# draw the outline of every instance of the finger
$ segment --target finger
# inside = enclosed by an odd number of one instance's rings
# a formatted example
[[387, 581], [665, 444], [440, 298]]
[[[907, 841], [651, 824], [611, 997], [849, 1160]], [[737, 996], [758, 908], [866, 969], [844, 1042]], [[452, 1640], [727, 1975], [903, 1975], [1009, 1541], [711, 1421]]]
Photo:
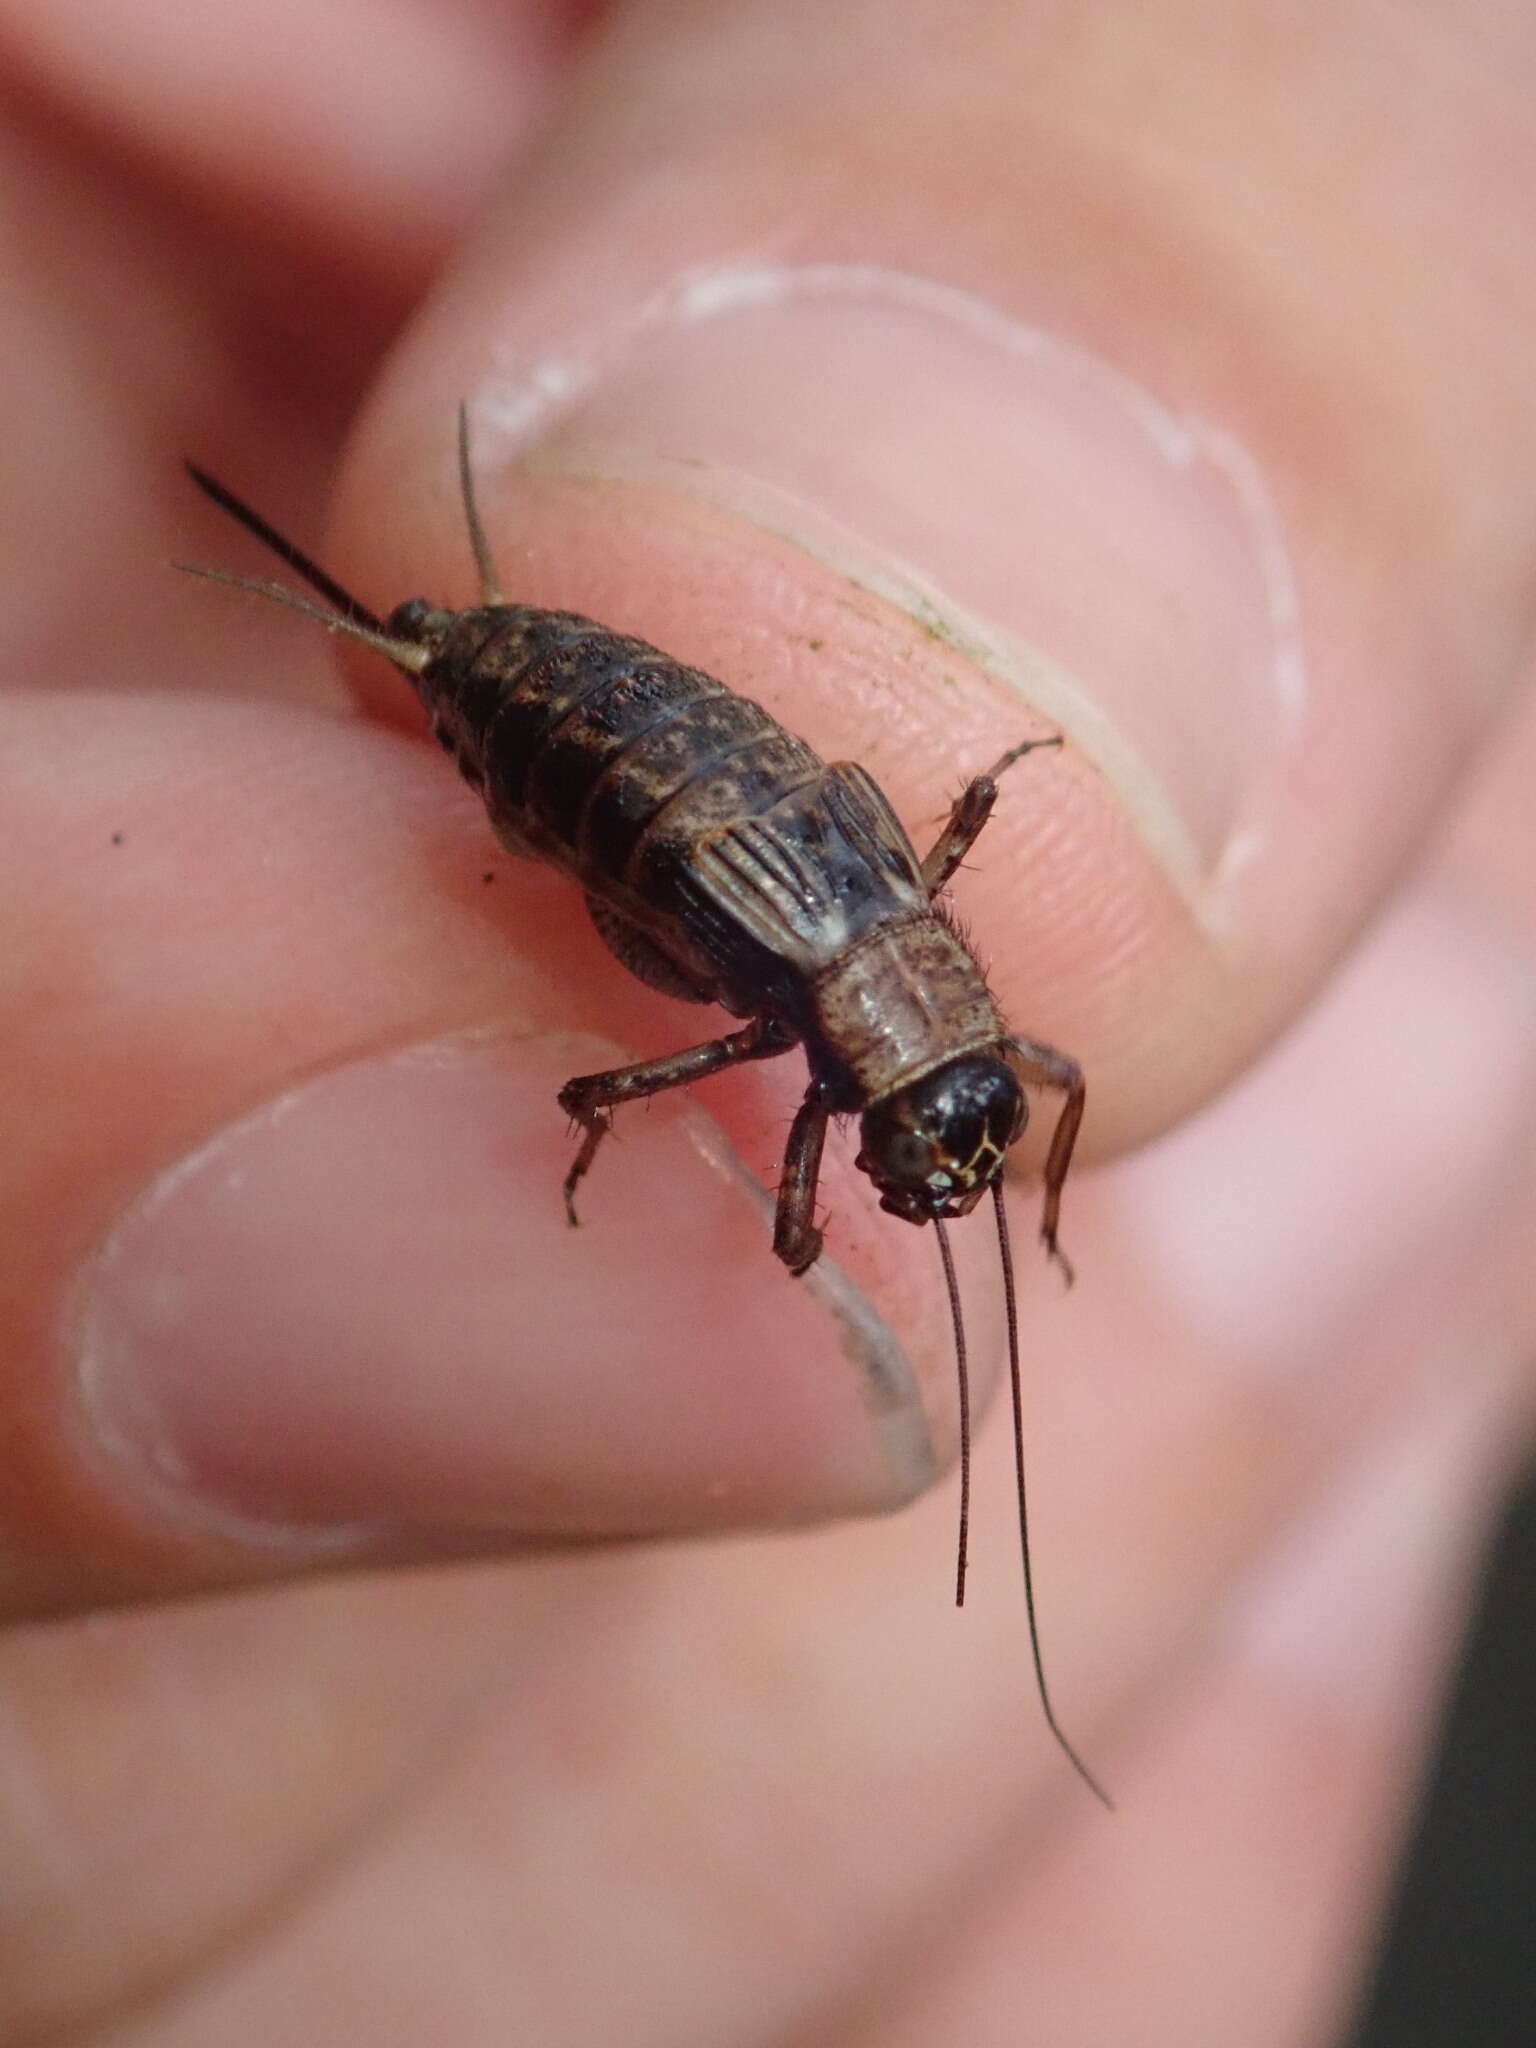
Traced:
[[[1418, 17], [1365, 69], [1342, 16], [1279, 81], [1252, 26], [1206, 43], [1192, 72], [1165, 11], [1117, 13], [1099, 36], [1049, 45], [1034, 18], [1002, 4], [970, 10], [958, 35], [920, 6], [786, 20], [768, 5], [628, 9], [592, 54], [564, 122], [398, 355], [354, 448], [337, 529], [342, 562], [370, 599], [467, 598], [473, 585], [453, 480], [452, 415], [466, 397], [502, 580], [520, 598], [580, 607], [754, 690], [826, 756], [854, 755], [887, 780], [911, 824], [942, 815], [958, 780], [1044, 721], [1075, 744], [1016, 767], [959, 893], [1019, 1026], [1077, 1053], [1092, 1081], [1088, 1143], [1102, 1151], [1148, 1135], [1209, 1093], [1296, 1011], [1421, 840], [1510, 689], [1527, 619], [1536, 467], [1517, 341], [1536, 309], [1517, 208], [1464, 188], [1479, 127], [1506, 112], [1497, 28], [1487, 26], [1453, 106], [1409, 63]], [[1394, 253], [1408, 233], [1446, 288], [1433, 306]], [[1346, 77], [1382, 120], [1334, 122], [1329, 97]]]
[[[307, 1894], [323, 1888], [359, 1841], [388, 1828], [453, 1752], [499, 1685], [537, 1685], [544, 1635], [569, 1629], [570, 1591], [560, 1574], [485, 1570], [354, 1578], [6, 1630], [0, 1646], [6, 1713], [0, 1729], [0, 1847], [7, 1874], [0, 1907], [0, 2026], [9, 2040], [63, 2039], [186, 1992], [202, 1970], [213, 1975], [232, 1949], [304, 1911]], [[605, 1591], [591, 1582], [581, 1602], [590, 1622], [601, 1614]]]
[[[530, 2034], [554, 2010], [569, 2040], [608, 2039], [623, 2012], [642, 2047], [729, 2038], [747, 2005], [763, 2041], [1018, 2040], [1021, 2010], [1054, 2018], [1063, 2042], [1104, 2040], [1090, 2023], [1134, 2008], [1149, 2039], [1188, 2020], [1246, 2013], [1262, 2042], [1309, 2039], [1279, 2026], [1341, 1999], [1375, 1904], [1475, 1539], [1517, 1412], [1487, 1383], [1451, 1391], [1381, 1441], [1276, 1566], [1268, 1606], [1234, 1611], [1216, 1637], [1190, 1630], [1185, 1671], [1162, 1677], [1101, 1763], [1122, 1803], [1103, 1816], [1029, 1738], [1017, 1614], [989, 1545], [985, 1591], [963, 1618], [947, 1612], [938, 1501], [891, 1526], [649, 1558], [605, 1609], [600, 1633], [551, 1627], [540, 1636], [539, 1683], [511, 1694], [396, 1828], [377, 1832], [306, 1915], [237, 1954], [162, 2020], [169, 2041], [253, 2037], [341, 1985], [366, 1983], [377, 2006], [466, 2034], [489, 2007], [502, 2027]], [[1144, 1488], [1139, 1506], [1151, 1553], [1120, 1555], [1117, 1568], [1161, 1604], [1176, 1567]], [[398, 1910], [428, 1891], [456, 1931], [450, 1944], [436, 1916]], [[1231, 1959], [1208, 1947], [1216, 1891]], [[958, 2032], [919, 2027], [929, 2013], [965, 2016]], [[568, 1948], [579, 1937], [592, 1961], [573, 1979]], [[585, 1769], [569, 1769], [574, 1730]]]
[[[993, 1433], [979, 1458], [973, 1599], [962, 1617], [947, 1608], [952, 1502], [935, 1496], [895, 1524], [772, 1545], [654, 1556], [595, 1640], [578, 1631], [543, 1643], [539, 1692], [515, 1698], [397, 1834], [380, 1840], [306, 1923], [253, 1953], [186, 2009], [187, 2040], [219, 2019], [259, 2035], [317, 1985], [368, 1980], [379, 1999], [457, 2018], [494, 1999], [500, 2025], [528, 2031], [553, 2003], [578, 2037], [606, 2038], [614, 2012], [644, 2012], [647, 2042], [718, 2041], [749, 1994], [765, 2040], [877, 2003], [919, 1948], [914, 1931], [961, 1920], [1003, 1871], [1016, 1875], [1042, 1925], [1081, 1934], [1087, 1985], [1057, 1956], [1048, 1977], [1066, 2014], [1103, 2012], [1113, 1992], [1092, 1939], [1092, 1907], [1132, 1918], [1137, 1887], [1104, 1877], [1124, 1851], [1128, 1873], [1157, 1871], [1222, 1826], [1234, 1861], [1221, 1872], [1248, 1939], [1283, 1934], [1322, 1976], [1326, 1889], [1380, 1874], [1383, 1803], [1401, 1783], [1434, 1670], [1392, 1660], [1448, 1638], [1434, 1583], [1454, 1587], [1465, 1536], [1521, 1423], [1511, 1384], [1531, 1356], [1531, 1185], [1506, 1163], [1506, 1112], [1530, 1113], [1530, 969], [1474, 916], [1470, 930], [1442, 905], [1388, 932], [1295, 1043], [1168, 1163], [1168, 1200], [1203, 1142], [1196, 1181], [1216, 1227], [1153, 1241], [1153, 1159], [1106, 1176], [1089, 1197], [1094, 1274], [1065, 1304], [1026, 1294], [1035, 1553], [1047, 1669], [1068, 1730], [1121, 1800], [1116, 1818], [1101, 1817], [1040, 1730], [1019, 1607], [1006, 1441]], [[1351, 1485], [1390, 1511], [1365, 1520], [1365, 1556], [1326, 1558], [1309, 1577], [1313, 1604], [1239, 1626], [1222, 1619], [1264, 1555], [1314, 1500]], [[1352, 1784], [1315, 1835], [1317, 1900], [1266, 1923], [1267, 1875], [1301, 1785]], [[1300, 1138], [1357, 1225], [1384, 1209], [1400, 1229], [1311, 1285], [1336, 1224], [1296, 1203]], [[1470, 1030], [1491, 1088], [1468, 1123], [1421, 1130], [1419, 1076]], [[1338, 1134], [1293, 1113], [1312, 1100], [1313, 1059], [1330, 1046], [1355, 1050], [1355, 1113]], [[390, 1909], [427, 1870], [462, 1936], [452, 1949]], [[1176, 1700], [1210, 1668], [1213, 1641], [1229, 1667], [1164, 1748]], [[1409, 1022], [1399, 991], [1421, 980], [1452, 1000]], [[597, 1959], [574, 1991], [563, 1960], [575, 1926]], [[1258, 1721], [1274, 1753], [1274, 1774], [1233, 1755]], [[570, 1728], [585, 1729], [602, 1765], [571, 1779]], [[1212, 1774], [1188, 1828], [1177, 1810], [1208, 1747]], [[1384, 1546], [1404, 1571], [1399, 1605], [1379, 1560]], [[1172, 1998], [1182, 1954], [1170, 1949], [1161, 1988]], [[636, 1872], [632, 1816], [654, 1852]], [[992, 1968], [984, 1925], [974, 1967]], [[1300, 1968], [1280, 1988], [1300, 2001]]]
[[868, 1986], [866, 2018], [835, 2032], [840, 2048], [902, 2048], [945, 2038], [996, 2048], [1032, 2033], [1063, 2048], [1131, 2037], [1145, 2044], [1242, 2042], [1273, 2048], [1338, 2039], [1375, 1953], [1377, 1924], [1482, 1542], [1522, 1434], [1514, 1387], [1482, 1383], [1436, 1390], [1417, 1414], [1344, 1472], [1238, 1598], [1212, 1649], [1155, 1708], [1125, 1765], [1120, 1814], [1050, 1845], [1022, 1839], [964, 1914], [942, 1913], [906, 1968]]
[[[514, 155], [559, 66], [563, 8], [539, 4], [484, 9], [353, 3], [296, 8], [250, 0], [212, 11], [172, 2], [146, 12], [2, 0], [0, 56], [7, 110], [0, 165], [7, 195], [7, 289], [1, 310], [10, 422], [1, 524], [14, 663], [32, 685], [211, 689], [233, 672], [264, 693], [334, 701], [335, 686], [319, 656], [308, 662], [259, 606], [226, 610], [216, 644], [168, 590], [166, 560], [201, 557], [207, 538], [178, 467], [184, 453], [242, 471], [249, 488], [279, 494], [293, 519], [317, 517], [343, 420], [397, 325], [498, 167]], [[250, 660], [229, 671], [217, 658], [239, 648]]]
[[[539, 1672], [399, 1830], [373, 1832], [366, 1852], [297, 1919], [178, 2004], [179, 2039], [206, 2038], [216, 2024], [260, 2035], [334, 1983], [363, 1981], [427, 2014], [469, 2015], [493, 1999], [502, 2025], [529, 2027], [551, 1999], [570, 2011], [569, 1929], [602, 1930], [576, 2013], [594, 2039], [620, 2007], [644, 2009], [657, 2041], [719, 2039], [749, 1981], [765, 2033], [880, 1990], [940, 1898], [964, 1912], [981, 1882], [1024, 1843], [1096, 1816], [1041, 1737], [1032, 1704], [1006, 1519], [1006, 1446], [993, 1440], [977, 1479], [985, 1541], [967, 1615], [947, 1612], [951, 1502], [936, 1498], [899, 1524], [799, 1545], [634, 1559], [595, 1631], [568, 1627], [559, 1598], [518, 1667]], [[1275, 1339], [1275, 1290], [1259, 1285], [1247, 1347], [1232, 1322], [1213, 1350], [1210, 1291], [1175, 1316], [1157, 1297], [1138, 1218], [1145, 1203], [1110, 1192], [1120, 1225], [1094, 1241], [1094, 1262], [1114, 1282], [1037, 1313], [1028, 1343], [1037, 1551], [1048, 1667], [1069, 1727], [1122, 1800], [1106, 1849], [1082, 1848], [1089, 1869], [1117, 1855], [1122, 1826], [1150, 1863], [1167, 1844], [1163, 1822], [1204, 1743], [1220, 1744], [1277, 1664], [1319, 1646], [1310, 1620], [1258, 1638], [1259, 1683], [1219, 1689], [1165, 1777], [1147, 1761], [1146, 1688], [1157, 1717], [1168, 1707], [1170, 1654], [1204, 1655], [1211, 1609], [1305, 1498], [1379, 1435], [1392, 1467], [1397, 1403], [1429, 1401], [1420, 1471], [1476, 1470], [1478, 1375], [1502, 1343], [1511, 1359], [1529, 1356], [1528, 1212], [1508, 1222], [1505, 1273], [1433, 1227], [1401, 1249], [1427, 1286], [1413, 1299], [1377, 1241], [1352, 1304], [1327, 1287], [1314, 1347], [1287, 1356]], [[1222, 1179], [1275, 1155], [1274, 1124], [1226, 1133], [1208, 1154], [1203, 1187], [1217, 1213], [1247, 1212], [1282, 1275], [1312, 1266], [1259, 1200], [1266, 1178]], [[1379, 1201], [1411, 1180], [1420, 1136], [1384, 1090], [1363, 1100], [1349, 1143], [1377, 1167]], [[281, 1779], [293, 1833], [330, 1811], [283, 1756], [281, 1715], [244, 1752]], [[1319, 1839], [1340, 1867], [1371, 1833], [1365, 1769]], [[432, 1922], [390, 1908], [425, 1882], [450, 1906], [459, 1939], [445, 1948]], [[1351, 1621], [1351, 1579], [1325, 1568], [1327, 1614], [1364, 1654], [1376, 1639]], [[722, 1810], [752, 1816], [725, 1868], [741, 1911], [720, 1914]], [[1461, 1221], [1480, 1238], [1501, 1187], [1459, 1180]], [[1450, 1358], [1467, 1405], [1464, 1436], [1434, 1391]], [[157, 1782], [157, 1811], [207, 1795], [173, 1768]], [[100, 1694], [77, 1687], [78, 1749], [90, 1753]], [[637, 1879], [626, 1814], [666, 1856]], [[1465, 992], [1480, 972], [1471, 949], [1430, 977]], [[1486, 960], [1484, 1040], [1494, 1074], [1497, 975]], [[573, 1782], [567, 1765], [573, 1727], [602, 1759]], [[870, 1868], [870, 1813], [902, 1851]], [[1275, 1786], [1266, 1778], [1246, 1788], [1256, 1838]], [[1468, 1322], [1445, 1324], [1446, 1252]], [[169, 1931], [151, 1914], [145, 1944], [204, 1921], [179, 1907]], [[132, 1757], [107, 1809], [134, 1811]], [[1220, 1238], [1196, 1247], [1187, 1272], [1211, 1266]], [[1361, 1041], [1357, 1013], [1334, 1021], [1344, 1043]], [[1383, 1740], [1392, 1718], [1384, 1708], [1359, 1741]], [[1374, 1562], [1362, 1577], [1391, 1622]], [[1402, 1521], [1421, 1520], [1413, 1498], [1397, 1494]], [[723, 1749], [700, 1729], [737, 1729]], [[1217, 1762], [1211, 1796], [1234, 1784]], [[345, 1754], [344, 1702], [331, 1735]], [[1287, 1751], [1300, 1776], [1312, 1750]]]
[[[0, 1036], [17, 1117], [4, 1156], [7, 1488], [0, 1517], [12, 1611], [499, 1542], [784, 1521], [892, 1504], [927, 1482], [951, 1439], [949, 1326], [926, 1268], [876, 1236], [862, 1270], [890, 1280], [880, 1315], [834, 1267], [801, 1284], [769, 1258], [766, 1195], [701, 1114], [672, 1098], [623, 1120], [571, 1231], [558, 1193], [574, 1144], [554, 1097], [564, 1079], [621, 1062], [634, 1013], [582, 1000], [597, 942], [536, 893], [516, 907], [480, 821], [444, 805], [438, 765], [412, 744], [306, 714], [185, 701], [14, 698], [5, 707], [8, 979]], [[771, 1147], [802, 1084], [791, 1076], [757, 1099]]]
[[293, 248], [322, 247], [374, 290], [415, 286], [462, 220], [467, 198], [508, 157], [542, 101], [567, 30], [568, 9], [556, 0], [529, 0], [488, 13], [463, 7], [320, 5], [297, 9], [269, 0], [240, 0], [214, 14], [176, 1], [133, 19], [72, 0], [62, 6], [5, 0], [0, 21], [13, 91], [104, 147], [233, 220], [260, 216], [267, 234]]

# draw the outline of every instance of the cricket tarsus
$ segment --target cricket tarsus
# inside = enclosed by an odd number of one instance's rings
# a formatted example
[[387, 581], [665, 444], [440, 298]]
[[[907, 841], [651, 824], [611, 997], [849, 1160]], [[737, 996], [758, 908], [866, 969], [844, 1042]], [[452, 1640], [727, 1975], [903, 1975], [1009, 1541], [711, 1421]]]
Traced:
[[971, 1412], [968, 1361], [960, 1294], [951, 1246], [943, 1223], [935, 1219], [934, 1228], [940, 1252], [953, 1326], [957, 1374], [960, 1486], [956, 1560], [956, 1607], [963, 1607], [966, 1589], [971, 1488]]
[[1004, 1284], [1019, 1533], [1029, 1639], [1039, 1701], [1047, 1726], [1079, 1778], [1108, 1810], [1114, 1811], [1114, 1803], [1079, 1754], [1058, 1723], [1047, 1685], [1037, 1619], [1027, 1505], [1022, 1384], [1016, 1292], [1003, 1187], [999, 1179], [992, 1190]]
[[1006, 1157], [1027, 1123], [1027, 1086], [1049, 1089], [1062, 1098], [1044, 1169], [1042, 1243], [1071, 1280], [1058, 1240], [1059, 1205], [1085, 1103], [1081, 1070], [1064, 1053], [1009, 1031], [972, 950], [937, 901], [990, 818], [1003, 772], [1033, 750], [1062, 745], [1059, 734], [1022, 741], [965, 788], [926, 858], [920, 858], [882, 791], [857, 763], [826, 763], [759, 705], [652, 646], [579, 615], [504, 602], [475, 496], [466, 411], [459, 408], [458, 479], [482, 603], [460, 611], [409, 598], [381, 620], [225, 486], [189, 463], [197, 487], [274, 554], [332, 610], [282, 585], [201, 570], [290, 606], [383, 652], [411, 682], [437, 738], [483, 802], [506, 850], [550, 862], [582, 888], [598, 937], [633, 975], [673, 998], [724, 1007], [744, 1028], [662, 1057], [569, 1081], [558, 1099], [582, 1132], [563, 1190], [568, 1220], [618, 1105], [802, 1046], [810, 1083], [788, 1137], [775, 1207], [773, 1251], [792, 1274], [806, 1273], [823, 1249], [815, 1204], [829, 1119], [860, 1117], [858, 1161], [890, 1215], [936, 1228], [949, 1293], [959, 1371], [962, 1499], [955, 1592], [965, 1596], [970, 1495], [970, 1397], [959, 1289], [946, 1226], [994, 1193], [1004, 1262], [1026, 1600], [1037, 1681], [1050, 1728], [1086, 1784], [1105, 1797], [1056, 1725], [1045, 1686], [1035, 1619], [1025, 1507], [1017, 1320], [1000, 1189]]

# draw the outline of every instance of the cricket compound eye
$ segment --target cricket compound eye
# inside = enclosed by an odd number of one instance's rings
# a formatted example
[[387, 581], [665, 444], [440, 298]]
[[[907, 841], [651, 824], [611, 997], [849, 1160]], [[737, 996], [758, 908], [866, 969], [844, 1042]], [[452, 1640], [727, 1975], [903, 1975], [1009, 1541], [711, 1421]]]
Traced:
[[900, 1182], [914, 1185], [927, 1182], [939, 1165], [939, 1157], [931, 1140], [915, 1131], [897, 1129], [890, 1134], [884, 1145], [882, 1154], [883, 1164], [892, 1177]]
[[407, 642], [421, 644], [440, 636], [451, 620], [451, 615], [422, 598], [413, 598], [403, 602], [390, 612], [385, 622], [385, 630], [394, 637]]
[[1003, 1059], [991, 1053], [974, 1053], [947, 1063], [867, 1109], [861, 1121], [861, 1150], [857, 1162], [880, 1189], [883, 1209], [915, 1222], [965, 1215], [999, 1175], [1008, 1149], [1024, 1129], [1028, 1104], [1016, 1075]]

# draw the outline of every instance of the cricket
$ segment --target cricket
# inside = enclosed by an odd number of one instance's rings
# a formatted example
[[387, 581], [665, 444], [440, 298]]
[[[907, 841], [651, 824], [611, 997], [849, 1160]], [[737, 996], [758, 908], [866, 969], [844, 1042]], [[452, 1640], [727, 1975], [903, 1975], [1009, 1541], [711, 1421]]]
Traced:
[[960, 1290], [946, 1226], [991, 1195], [1004, 1283], [1020, 1544], [1033, 1672], [1046, 1725], [1080, 1778], [1106, 1807], [1112, 1803], [1059, 1726], [1045, 1679], [1030, 1555], [1016, 1290], [1003, 1192], [1004, 1162], [1027, 1125], [1029, 1086], [1061, 1098], [1043, 1172], [1041, 1241], [1070, 1284], [1072, 1273], [1057, 1240], [1061, 1199], [1085, 1105], [1084, 1077], [1074, 1059], [1007, 1027], [973, 950], [946, 908], [945, 890], [992, 815], [1002, 774], [1033, 750], [1061, 746], [1059, 734], [1024, 740], [966, 785], [931, 849], [921, 858], [875, 780], [857, 763], [827, 763], [758, 704], [646, 643], [576, 614], [509, 603], [502, 597], [474, 492], [466, 408], [458, 418], [459, 487], [481, 603], [455, 611], [413, 597], [380, 619], [220, 482], [189, 462], [192, 481], [324, 601], [318, 604], [284, 584], [185, 563], [175, 566], [278, 602], [383, 654], [414, 688], [436, 738], [483, 801], [495, 836], [511, 854], [547, 861], [576, 882], [605, 947], [646, 985], [687, 1003], [720, 1006], [743, 1026], [657, 1058], [570, 1079], [557, 1098], [581, 1135], [563, 1190], [569, 1222], [617, 1106], [802, 1047], [809, 1085], [791, 1125], [778, 1185], [772, 1250], [793, 1275], [805, 1274], [823, 1250], [815, 1209], [825, 1140], [832, 1118], [860, 1117], [857, 1161], [889, 1214], [935, 1231], [952, 1317], [959, 1388], [960, 1507], [955, 1598], [965, 1600], [970, 1500], [970, 1395]]

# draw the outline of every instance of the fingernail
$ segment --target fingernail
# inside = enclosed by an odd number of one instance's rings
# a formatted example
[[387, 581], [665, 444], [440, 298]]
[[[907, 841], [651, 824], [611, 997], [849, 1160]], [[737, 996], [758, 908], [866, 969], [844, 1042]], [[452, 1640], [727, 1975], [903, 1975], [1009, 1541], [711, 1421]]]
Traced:
[[1151, 850], [1197, 907], [1236, 841], [1246, 801], [1298, 724], [1303, 683], [1289, 570], [1277, 523], [1253, 466], [1228, 439], [1179, 416], [1097, 358], [946, 285], [865, 265], [713, 271], [680, 279], [603, 336], [539, 363], [512, 363], [477, 395], [474, 411], [480, 461], [699, 498], [775, 533], [861, 588], [908, 610], [925, 634], [954, 647], [1067, 734], [1104, 770]]
[[1161, 1290], [1199, 1341], [1236, 1365], [1286, 1376], [1326, 1371], [1360, 1345], [1384, 1311], [1459, 1271], [1516, 1185], [1536, 1134], [1536, 966], [1520, 939], [1443, 889], [1425, 885], [1393, 910], [1286, 1041], [1206, 1111], [1114, 1172], [1109, 1186]]
[[621, 1049], [585, 1037], [448, 1040], [348, 1066], [312, 1081], [236, 1125], [157, 1181], [124, 1216], [85, 1281], [76, 1329], [82, 1446], [108, 1476], [159, 1510], [249, 1536], [355, 1544], [415, 1526], [561, 1536], [790, 1522], [895, 1503], [933, 1472], [919, 1393], [902, 1347], [851, 1283], [831, 1274], [812, 1290], [785, 1275], [768, 1252], [760, 1212], [719, 1133], [686, 1103], [660, 1099], [605, 1146], [582, 1192], [582, 1228], [568, 1227], [559, 1195], [572, 1144], [554, 1095], [570, 1076], [624, 1063]]
[[1237, 1658], [1294, 1691], [1326, 1702], [1362, 1704], [1420, 1696], [1455, 1649], [1464, 1589], [1474, 1566], [1478, 1542], [1494, 1511], [1516, 1454], [1507, 1376], [1487, 1369], [1475, 1355], [1446, 1353], [1439, 1386], [1344, 1470], [1246, 1588], [1231, 1617], [1231, 1641]]

